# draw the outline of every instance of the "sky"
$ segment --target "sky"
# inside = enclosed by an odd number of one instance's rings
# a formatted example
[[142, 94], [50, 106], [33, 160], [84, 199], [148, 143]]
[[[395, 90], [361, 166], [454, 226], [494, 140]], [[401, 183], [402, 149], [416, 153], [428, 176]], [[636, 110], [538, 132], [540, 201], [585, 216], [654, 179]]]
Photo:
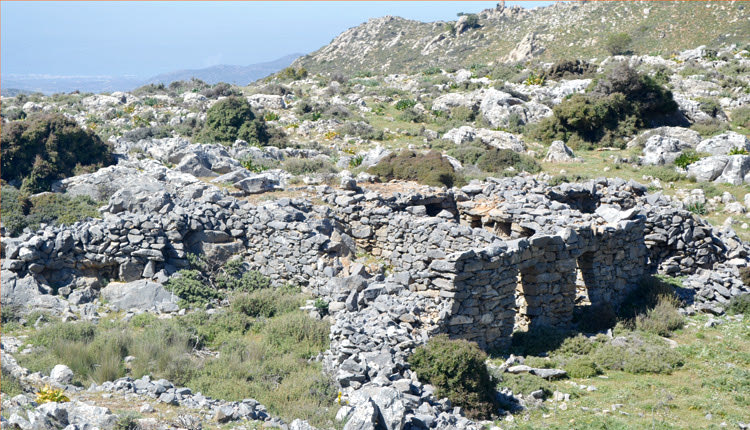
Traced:
[[[340, 33], [371, 18], [387, 15], [393, 15], [422, 21], [455, 20], [457, 12], [478, 12], [496, 5], [495, 1], [440, 1], [398, 2], [386, 1], [348, 2], [344, 1], [324, 2], [301, 1], [290, 2], [17, 2], [1, 1], [0, 6], [0, 73], [24, 75], [34, 74], [60, 76], [123, 76], [146, 77], [177, 70], [202, 68], [219, 64], [246, 65], [273, 60], [294, 53], [309, 53], [327, 44]], [[553, 2], [506, 2], [506, 6], [517, 4], [528, 8], [547, 5]]]

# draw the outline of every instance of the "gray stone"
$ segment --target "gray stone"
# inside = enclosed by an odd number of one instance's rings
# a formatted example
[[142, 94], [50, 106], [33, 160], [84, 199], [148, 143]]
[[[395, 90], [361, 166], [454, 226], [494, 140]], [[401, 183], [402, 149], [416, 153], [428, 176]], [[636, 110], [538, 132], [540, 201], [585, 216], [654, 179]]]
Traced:
[[278, 183], [265, 175], [257, 175], [248, 177], [232, 185], [248, 194], [255, 194], [262, 193], [274, 190]]
[[548, 380], [561, 378], [567, 375], [567, 371], [560, 369], [551, 369], [537, 368], [533, 368], [528, 372], [532, 374]]
[[127, 283], [112, 282], [105, 287], [101, 291], [102, 298], [108, 301], [115, 309], [122, 310], [150, 310], [155, 309], [162, 305], [170, 303], [177, 303], [178, 297], [164, 288], [161, 284], [156, 283], [146, 280], [140, 280]]
[[350, 418], [344, 426], [344, 430], [375, 430], [378, 422], [378, 417], [379, 413], [377, 405], [371, 400], [368, 401], [355, 407]]
[[230, 405], [224, 405], [215, 409], [214, 413], [214, 417], [218, 423], [225, 423], [231, 421], [233, 417], [234, 411], [233, 407]]
[[696, 151], [708, 153], [712, 155], [728, 155], [734, 149], [742, 150], [750, 152], [750, 139], [738, 133], [731, 131], [703, 140], [696, 146]]
[[548, 151], [544, 160], [544, 161], [551, 162], [566, 162], [579, 161], [571, 149], [562, 141], [553, 141]]
[[73, 371], [67, 366], [63, 364], [59, 364], [54, 366], [50, 373], [50, 379], [54, 382], [64, 385], [71, 383], [74, 376]]

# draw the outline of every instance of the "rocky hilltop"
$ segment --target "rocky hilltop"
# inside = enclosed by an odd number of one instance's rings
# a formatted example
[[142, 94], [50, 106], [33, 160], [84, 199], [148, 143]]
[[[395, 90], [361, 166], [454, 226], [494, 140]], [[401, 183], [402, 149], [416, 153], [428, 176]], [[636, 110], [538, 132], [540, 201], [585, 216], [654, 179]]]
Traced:
[[450, 68], [468, 67], [473, 64], [486, 64], [535, 60], [552, 61], [563, 58], [603, 58], [610, 54], [607, 43], [609, 35], [623, 33], [632, 38], [631, 51], [640, 54], [665, 55], [702, 45], [748, 41], [748, 10], [742, 2], [710, 2], [698, 4], [683, 2], [639, 2], [557, 2], [553, 5], [529, 10], [518, 6], [507, 7], [501, 1], [495, 9], [484, 10], [476, 14], [465, 14], [456, 21], [426, 23], [390, 16], [376, 18], [342, 33], [328, 45], [296, 61], [294, 65], [316, 72], [353, 74], [371, 72], [377, 74], [420, 72], [431, 67]]
[[[741, 4], [605, 3], [560, 4], [535, 11], [501, 8], [457, 21], [453, 38], [440, 37], [444, 24], [421, 24], [395, 18], [378, 19], [341, 35], [333, 44], [276, 76], [245, 87], [191, 81], [145, 86], [129, 93], [2, 97], [2, 427], [28, 429], [152, 428], [227, 428], [462, 429], [567, 426], [572, 420], [601, 427], [651, 428], [658, 418], [665, 427], [689, 428], [704, 420], [747, 429], [747, 331], [750, 255], [747, 212], [750, 207], [750, 47], [733, 42], [747, 19]], [[595, 31], [570, 20], [647, 26], [636, 48], [656, 39], [666, 49], [685, 48], [662, 26], [677, 25], [687, 12], [724, 20], [720, 29], [700, 32], [700, 43], [670, 55], [603, 55], [590, 35], [578, 52], [602, 59], [484, 65], [455, 69], [461, 37], [481, 48], [459, 60], [472, 61], [500, 38], [486, 32], [516, 26], [516, 39], [492, 61], [509, 54], [532, 31], [517, 22], [537, 22], [532, 39], [545, 42], [538, 55], [555, 55], [552, 30]], [[395, 61], [366, 77], [320, 74], [324, 52], [333, 67], [346, 56], [351, 72], [375, 61], [389, 48]], [[397, 57], [404, 43], [427, 54], [414, 57], [412, 73]], [[390, 45], [364, 41], [390, 33]], [[647, 31], [665, 31], [660, 40]], [[649, 388], [659, 374], [659, 390]]]

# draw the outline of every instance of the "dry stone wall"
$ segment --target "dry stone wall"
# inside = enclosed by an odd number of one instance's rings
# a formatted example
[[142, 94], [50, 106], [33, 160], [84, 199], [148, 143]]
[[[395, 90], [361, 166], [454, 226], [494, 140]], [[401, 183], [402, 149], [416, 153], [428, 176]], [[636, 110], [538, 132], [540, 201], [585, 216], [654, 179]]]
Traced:
[[[84, 286], [96, 288], [97, 279], [107, 278], [128, 281], [145, 278], [162, 281], [181, 268], [188, 267], [187, 253], [199, 253], [217, 265], [240, 253], [250, 265], [277, 283], [292, 282], [337, 302], [356, 299], [350, 290], [376, 297], [384, 288], [371, 288], [367, 281], [329, 285], [359, 252], [368, 253], [387, 264], [407, 292], [435, 303], [430, 308], [439, 314], [430, 322], [453, 336], [474, 340], [486, 348], [507, 343], [513, 330], [538, 325], [569, 325], [577, 305], [606, 305], [616, 308], [642, 275], [654, 271], [680, 276], [710, 269], [718, 263], [731, 262], [733, 268], [747, 264], [748, 248], [729, 232], [719, 232], [691, 214], [668, 205], [662, 198], [645, 195], [645, 189], [636, 183], [607, 179], [551, 188], [530, 178], [490, 179], [486, 182], [448, 191], [429, 189], [390, 194], [363, 191], [355, 186], [344, 190], [323, 186], [312, 188], [325, 204], [313, 205], [309, 200], [282, 198], [258, 206], [228, 197], [196, 202], [165, 194], [158, 197], [166, 202], [157, 213], [138, 209], [105, 214], [104, 218], [61, 228], [50, 228], [15, 239], [3, 239], [4, 282], [32, 277], [44, 292], [66, 295]], [[700, 297], [715, 297], [714, 292], [738, 290], [725, 282]], [[715, 274], [711, 279], [730, 279]]]

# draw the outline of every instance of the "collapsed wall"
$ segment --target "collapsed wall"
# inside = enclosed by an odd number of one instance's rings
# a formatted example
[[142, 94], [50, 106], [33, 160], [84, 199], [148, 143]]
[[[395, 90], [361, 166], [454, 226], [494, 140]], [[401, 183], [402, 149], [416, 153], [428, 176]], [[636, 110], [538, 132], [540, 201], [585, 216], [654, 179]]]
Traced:
[[[27, 306], [26, 300], [37, 295], [36, 291], [66, 296], [76, 289], [96, 289], [107, 279], [129, 282], [144, 278], [164, 281], [177, 270], [189, 267], [188, 253], [200, 254], [213, 265], [220, 266], [233, 256], [242, 253], [250, 255], [250, 264], [272, 279], [275, 284], [289, 282], [302, 286], [318, 283], [336, 274], [340, 268], [337, 257], [352, 253], [351, 244], [346, 244], [323, 207], [314, 207], [304, 200], [282, 199], [259, 206], [238, 202], [232, 198], [211, 203], [175, 201], [164, 206], [163, 213], [138, 213], [124, 212], [64, 227], [48, 227], [35, 234], [25, 234], [18, 238], [2, 238], [3, 304]], [[48, 307], [59, 308], [61, 303], [52, 302]], [[15, 291], [16, 288], [26, 288], [27, 292]]]
[[[272, 278], [275, 284], [291, 282], [324, 297], [332, 290], [328, 285], [360, 251], [383, 261], [413, 295], [432, 300], [430, 323], [453, 336], [471, 339], [488, 348], [506, 343], [514, 330], [525, 330], [536, 325], [568, 325], [575, 312], [606, 305], [616, 308], [644, 273], [711, 276], [703, 273], [722, 263], [735, 267], [746, 265], [748, 247], [729, 232], [720, 232], [693, 215], [669, 205], [634, 182], [606, 179], [552, 188], [527, 177], [496, 179], [447, 191], [425, 188], [391, 195], [354, 189], [312, 188], [326, 204], [312, 205], [309, 200], [283, 198], [257, 205], [226, 197], [195, 201], [162, 194], [157, 205], [117, 204], [132, 209], [107, 214], [115, 205], [110, 203], [104, 218], [64, 227], [48, 227], [37, 233], [3, 241], [3, 301], [13, 300], [14, 288], [37, 287], [41, 293], [67, 295], [78, 288], [96, 289], [102, 279], [134, 280], [148, 277], [162, 282], [179, 269], [188, 267], [187, 253], [198, 253], [217, 266], [240, 253], [251, 267]], [[713, 300], [714, 292], [733, 294], [744, 291], [725, 277], [713, 276], [715, 289], [694, 295], [701, 301]], [[331, 299], [344, 301], [349, 292]]]

